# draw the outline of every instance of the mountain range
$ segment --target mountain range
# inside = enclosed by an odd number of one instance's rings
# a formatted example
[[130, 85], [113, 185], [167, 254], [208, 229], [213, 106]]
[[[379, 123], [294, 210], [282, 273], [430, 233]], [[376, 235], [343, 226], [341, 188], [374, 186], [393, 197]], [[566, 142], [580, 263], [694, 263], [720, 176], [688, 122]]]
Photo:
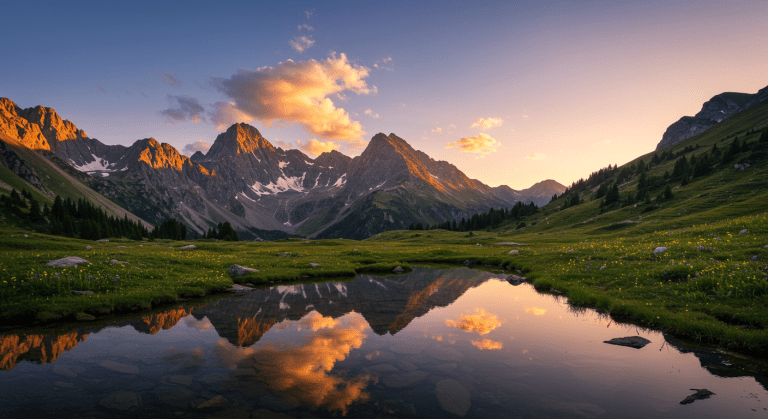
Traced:
[[22, 109], [9, 99], [0, 98], [0, 138], [4, 143], [0, 162], [50, 197], [60, 193], [56, 182], [48, 181], [30, 160], [30, 150], [52, 162], [82, 189], [87, 187], [152, 225], [172, 217], [182, 220], [194, 232], [202, 234], [219, 223], [228, 222], [245, 238], [274, 238], [295, 235], [322, 238], [344, 238], [361, 239], [383, 231], [408, 228], [411, 223], [432, 224], [465, 217], [494, 208], [511, 207], [517, 202], [547, 204], [553, 195], [562, 193], [566, 188], [553, 180], [547, 180], [520, 191], [505, 186], [491, 187], [468, 177], [451, 163], [434, 160], [396, 135], [379, 133], [372, 138], [360, 156], [352, 158], [336, 151], [324, 153], [314, 159], [298, 150], [275, 147], [249, 124], [234, 124], [218, 136], [206, 154], [196, 152], [190, 159], [171, 146], [151, 138], [138, 140], [131, 145], [108, 145], [88, 136], [71, 122], [63, 119], [52, 109], [40, 106]]

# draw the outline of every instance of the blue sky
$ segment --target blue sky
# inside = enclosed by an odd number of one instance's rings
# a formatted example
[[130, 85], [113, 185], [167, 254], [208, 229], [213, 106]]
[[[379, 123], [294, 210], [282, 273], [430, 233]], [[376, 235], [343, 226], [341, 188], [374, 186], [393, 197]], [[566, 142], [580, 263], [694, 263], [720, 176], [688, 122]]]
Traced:
[[247, 120], [275, 145], [302, 149], [309, 154], [335, 148], [348, 155], [359, 154], [367, 141], [378, 132], [395, 133], [433, 158], [453, 163], [471, 177], [492, 185], [506, 184], [519, 189], [550, 177], [566, 185], [608, 164], [621, 164], [654, 149], [667, 126], [682, 116], [695, 114], [709, 97], [725, 91], [755, 92], [768, 84], [768, 4], [764, 2], [592, 2], [575, 5], [570, 2], [215, 2], [41, 2], [4, 5], [8, 18], [0, 30], [5, 45], [0, 75], [0, 94], [25, 107], [40, 105], [51, 107], [94, 137], [108, 144], [126, 144], [151, 136], [180, 150], [199, 141], [211, 144], [228, 123]]

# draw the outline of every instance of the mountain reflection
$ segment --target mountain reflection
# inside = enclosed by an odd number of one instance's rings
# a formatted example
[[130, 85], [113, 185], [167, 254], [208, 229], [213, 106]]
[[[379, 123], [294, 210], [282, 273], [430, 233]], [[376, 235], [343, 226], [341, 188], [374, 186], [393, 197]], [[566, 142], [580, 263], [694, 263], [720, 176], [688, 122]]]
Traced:
[[78, 331], [74, 331], [69, 333], [61, 335], [10, 335], [0, 336], [0, 370], [11, 370], [22, 360], [26, 360], [42, 364], [54, 362], [64, 351], [70, 350], [87, 338], [88, 334]]

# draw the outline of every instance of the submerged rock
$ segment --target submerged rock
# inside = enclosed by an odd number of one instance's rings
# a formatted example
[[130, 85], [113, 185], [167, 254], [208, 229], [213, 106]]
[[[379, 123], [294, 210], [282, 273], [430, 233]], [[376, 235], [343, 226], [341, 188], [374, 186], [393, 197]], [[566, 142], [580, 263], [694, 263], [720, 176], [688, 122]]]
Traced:
[[471, 397], [469, 393], [458, 381], [449, 378], [440, 381], [436, 383], [435, 394], [441, 407], [448, 412], [463, 417], [468, 411], [471, 406]]
[[101, 405], [109, 409], [128, 411], [137, 410], [143, 406], [143, 402], [140, 395], [134, 392], [119, 392], [106, 397], [100, 401]]
[[55, 267], [72, 267], [72, 266], [76, 267], [80, 264], [90, 264], [89, 261], [79, 257], [65, 257], [65, 258], [54, 260], [47, 263], [46, 262], [46, 266]]
[[506, 278], [509, 283], [516, 286], [526, 282], [527, 278], [512, 274], [513, 275], [510, 275]]
[[233, 264], [230, 268], [228, 272], [231, 276], [240, 276], [253, 272], [259, 272], [257, 269], [243, 266], [235, 264]]
[[638, 349], [642, 348], [652, 342], [644, 338], [637, 336], [628, 337], [616, 338], [603, 342], [609, 344], [632, 347]]
[[413, 385], [427, 377], [429, 375], [425, 372], [416, 370], [416, 371], [407, 372], [402, 374], [393, 374], [389, 375], [382, 380], [384, 384], [388, 387], [395, 388], [407, 387]]
[[688, 404], [692, 403], [696, 400], [709, 398], [712, 395], [716, 394], [706, 389], [690, 389], [691, 391], [695, 391], [695, 393], [684, 398], [679, 404]]
[[227, 399], [220, 395], [217, 395], [211, 399], [197, 406], [197, 408], [201, 410], [208, 409], [212, 409], [219, 408], [223, 407], [227, 405]]

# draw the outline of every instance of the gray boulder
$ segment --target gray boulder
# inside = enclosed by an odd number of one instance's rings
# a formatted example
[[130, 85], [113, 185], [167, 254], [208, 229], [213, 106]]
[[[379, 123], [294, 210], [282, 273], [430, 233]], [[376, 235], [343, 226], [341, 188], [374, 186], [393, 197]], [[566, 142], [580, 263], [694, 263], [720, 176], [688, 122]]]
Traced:
[[392, 272], [396, 274], [399, 274], [404, 272], [406, 270], [400, 266], [398, 266], [394, 268]]
[[187, 245], [177, 248], [182, 250], [195, 249], [196, 247], [196, 246], [192, 244], [188, 245]]
[[228, 271], [231, 276], [240, 276], [253, 272], [259, 272], [258, 270], [253, 268], [242, 266], [241, 265], [233, 264]]
[[72, 266], [76, 267], [80, 264], [90, 264], [89, 261], [79, 257], [67, 257], [60, 259], [51, 261], [45, 264], [46, 266], [55, 267], [72, 267]]
[[317, 268], [321, 267], [321, 265], [317, 263], [311, 263], [309, 264], [311, 268]]
[[630, 347], [638, 349], [642, 348], [652, 342], [647, 339], [637, 336], [628, 337], [616, 338], [603, 342], [610, 344]]
[[665, 252], [669, 249], [666, 247], [658, 247], [654, 249], [653, 253], [656, 254], [660, 254]]

